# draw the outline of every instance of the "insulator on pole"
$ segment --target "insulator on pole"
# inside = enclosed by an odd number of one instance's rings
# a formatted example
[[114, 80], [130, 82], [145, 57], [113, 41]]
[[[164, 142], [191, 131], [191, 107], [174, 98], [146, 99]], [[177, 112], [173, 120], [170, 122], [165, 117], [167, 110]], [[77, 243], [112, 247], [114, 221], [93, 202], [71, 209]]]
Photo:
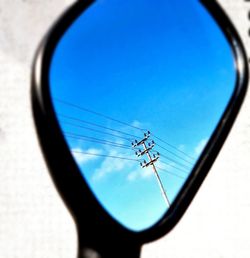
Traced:
[[150, 153], [150, 152], [155, 145], [155, 142], [152, 140], [151, 142], [147, 142], [149, 137], [150, 137], [150, 131], [148, 131], [144, 133], [144, 138], [138, 142], [136, 139], [134, 142], [132, 142], [133, 149], [134, 148], [137, 146], [141, 145], [143, 146], [143, 150], [139, 150], [134, 153], [138, 156], [138, 157], [146, 154], [147, 158], [148, 156], [149, 161], [143, 160], [143, 162], [140, 162], [140, 166], [143, 168], [150, 166], [151, 166], [156, 177], [161, 191], [163, 197], [168, 207], [170, 206], [170, 203], [159, 175], [158, 176], [158, 172], [154, 164], [159, 158], [161, 153], [157, 152], [154, 154]]

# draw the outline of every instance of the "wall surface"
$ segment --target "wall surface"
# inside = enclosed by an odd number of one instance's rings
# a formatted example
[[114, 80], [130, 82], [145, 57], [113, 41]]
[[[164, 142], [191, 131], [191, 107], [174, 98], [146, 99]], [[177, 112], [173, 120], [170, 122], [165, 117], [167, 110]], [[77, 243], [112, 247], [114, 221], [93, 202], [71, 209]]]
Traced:
[[[51, 23], [72, 1], [68, 0], [14, 0], [10, 1], [0, 0], [0, 257], [9, 258], [69, 258], [76, 257], [77, 241], [74, 223], [53, 185], [44, 162], [38, 143], [31, 114], [30, 99], [30, 74], [33, 55], [39, 41]], [[144, 246], [142, 252], [142, 258], [173, 257], [234, 258], [238, 257], [245, 258], [250, 257], [250, 186], [250, 93], [248, 93], [240, 114], [221, 152], [197, 196], [183, 218], [170, 234], [157, 241]], [[232, 19], [244, 40], [246, 46], [250, 48], [250, 42], [248, 36], [248, 28], [250, 24], [247, 17], [247, 10], [250, 10], [250, 2], [239, 0], [221, 0], [220, 2]]]

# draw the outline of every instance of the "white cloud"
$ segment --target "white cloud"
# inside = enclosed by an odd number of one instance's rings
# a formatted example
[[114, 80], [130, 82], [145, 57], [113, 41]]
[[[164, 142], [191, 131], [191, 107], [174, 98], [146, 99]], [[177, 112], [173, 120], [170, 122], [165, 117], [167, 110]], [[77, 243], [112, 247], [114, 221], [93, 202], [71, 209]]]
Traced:
[[[101, 150], [92, 148], [85, 150], [84, 150], [80, 148], [72, 148], [71, 151], [72, 154], [75, 159], [79, 165], [85, 164], [86, 163], [92, 160], [95, 160], [99, 158], [98, 156], [94, 156], [102, 153], [102, 151]], [[89, 155], [85, 153], [93, 154], [94, 155]]]
[[141, 174], [140, 174], [142, 178], [146, 178], [144, 179], [152, 177], [154, 174], [153, 170], [151, 166], [150, 166], [146, 168], [144, 168], [141, 170]]
[[127, 177], [127, 180], [130, 181], [134, 181], [138, 178], [138, 174], [139, 174], [137, 170], [130, 172]]
[[182, 144], [178, 146], [178, 149], [181, 151], [185, 151], [185, 146], [186, 145]]
[[[122, 172], [126, 173], [127, 175], [126, 179], [129, 181], [133, 181], [139, 179], [147, 179], [153, 176], [153, 172], [151, 167], [145, 168], [141, 168], [139, 162], [134, 162], [129, 160], [115, 159], [107, 157], [103, 161], [99, 167], [95, 170], [92, 179], [93, 181], [97, 181], [100, 180], [113, 173]], [[110, 150], [108, 153], [109, 156], [127, 157], [131, 157], [131, 152], [127, 151], [122, 153], [115, 150]]]
[[137, 167], [138, 166], [139, 166], [136, 170], [136, 168], [132, 171], [129, 173], [128, 172], [127, 180], [131, 182], [139, 179], [147, 179], [151, 178], [154, 174], [154, 173], [151, 166], [146, 168], [141, 168], [138, 163]]
[[[99, 180], [104, 177], [113, 172], [116, 172], [121, 171], [126, 168], [130, 168], [131, 166], [131, 161], [129, 160], [117, 159], [108, 157], [104, 159], [99, 168], [96, 169], [92, 178], [94, 181]], [[129, 156], [125, 153], [121, 154], [114, 150], [110, 150], [108, 154], [110, 156], [115, 156], [120, 157]]]
[[205, 146], [208, 140], [209, 139], [205, 138], [203, 139], [199, 142], [195, 148], [194, 152], [195, 152], [196, 155], [200, 155], [201, 152]]
[[143, 124], [137, 120], [134, 120], [131, 125], [135, 127], [142, 128], [143, 126]]

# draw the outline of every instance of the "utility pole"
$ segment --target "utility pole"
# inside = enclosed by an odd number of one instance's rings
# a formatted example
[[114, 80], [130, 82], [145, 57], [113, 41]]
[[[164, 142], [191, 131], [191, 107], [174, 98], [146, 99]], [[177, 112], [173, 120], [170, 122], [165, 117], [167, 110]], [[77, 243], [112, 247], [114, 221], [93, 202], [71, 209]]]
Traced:
[[151, 166], [153, 171], [155, 175], [161, 191], [163, 197], [168, 207], [170, 207], [170, 203], [164, 188], [158, 173], [154, 163], [159, 159], [160, 154], [158, 152], [157, 155], [153, 154], [152, 157], [150, 151], [152, 150], [155, 144], [154, 141], [148, 142], [150, 143], [147, 142], [149, 138], [150, 137], [150, 133], [149, 131], [146, 133], [144, 133], [144, 138], [141, 140], [140, 141], [134, 140], [134, 142], [132, 142], [132, 147], [134, 148], [139, 146], [143, 146], [143, 150], [139, 150], [134, 153], [139, 157], [141, 157], [146, 154], [148, 158], [149, 161], [148, 162], [145, 160], [141, 163], [140, 164], [142, 168], [144, 168], [150, 166]]

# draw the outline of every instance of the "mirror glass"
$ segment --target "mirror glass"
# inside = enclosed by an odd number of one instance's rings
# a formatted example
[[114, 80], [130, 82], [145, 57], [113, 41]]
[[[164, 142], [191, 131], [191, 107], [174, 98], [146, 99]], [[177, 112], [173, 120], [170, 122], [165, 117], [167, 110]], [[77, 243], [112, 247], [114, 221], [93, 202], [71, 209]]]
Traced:
[[94, 3], [77, 18], [61, 38], [52, 56], [49, 77], [51, 98], [62, 132], [83, 177], [96, 197], [109, 214], [126, 228], [136, 231], [144, 230], [157, 223], [168, 210], [188, 177], [216, 127], [234, 91], [237, 75], [234, 62], [234, 56], [229, 43], [217, 23], [201, 3], [195, 0], [183, 1], [159, 0], [155, 1], [141, 0], [126, 1], [102, 0]]

